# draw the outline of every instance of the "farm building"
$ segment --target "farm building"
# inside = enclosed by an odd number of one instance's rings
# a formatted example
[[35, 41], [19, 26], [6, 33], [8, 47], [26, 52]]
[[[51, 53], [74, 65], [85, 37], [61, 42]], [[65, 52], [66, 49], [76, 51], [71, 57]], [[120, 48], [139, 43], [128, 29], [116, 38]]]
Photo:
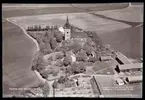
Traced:
[[128, 58], [121, 53], [116, 53], [116, 58], [115, 59], [121, 64], [130, 64], [131, 63]]
[[126, 82], [127, 81], [130, 83], [135, 83], [142, 82], [142, 76], [129, 76], [126, 78]]
[[112, 60], [114, 59], [110, 56], [101, 56], [100, 59], [100, 61], [105, 61]]
[[117, 64], [116, 70], [119, 72], [134, 71], [138, 71], [142, 69], [142, 63], [132, 63], [132, 64], [118, 65]]

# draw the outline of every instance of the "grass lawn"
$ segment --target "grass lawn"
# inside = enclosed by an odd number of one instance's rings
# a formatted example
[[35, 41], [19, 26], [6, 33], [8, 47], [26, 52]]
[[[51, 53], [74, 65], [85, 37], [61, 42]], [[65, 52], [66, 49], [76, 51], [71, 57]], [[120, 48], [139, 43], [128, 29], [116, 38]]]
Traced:
[[95, 72], [101, 70], [105, 68], [110, 67], [109, 65], [104, 63], [105, 62], [98, 61], [94, 63], [92, 70]]
[[109, 68], [111, 67], [107, 68], [104, 70], [98, 72], [95, 74], [102, 74], [109, 75], [113, 75], [114, 73], [112, 66], [111, 68]]

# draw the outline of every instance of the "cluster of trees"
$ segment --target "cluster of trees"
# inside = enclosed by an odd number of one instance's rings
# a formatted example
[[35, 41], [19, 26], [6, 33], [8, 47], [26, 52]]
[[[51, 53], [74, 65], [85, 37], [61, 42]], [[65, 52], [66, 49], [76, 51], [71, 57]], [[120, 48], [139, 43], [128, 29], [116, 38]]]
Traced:
[[61, 50], [64, 54], [72, 49], [72, 46], [73, 44], [71, 40], [64, 40], [66, 41], [62, 41], [62, 46], [60, 48], [60, 52]]
[[76, 62], [72, 63], [69, 67], [68, 65], [65, 71], [66, 71], [66, 74], [75, 74], [82, 73], [86, 71], [86, 68], [83, 62]]
[[25, 30], [30, 31], [43, 31], [54, 30], [58, 30], [58, 26], [57, 25], [51, 26], [47, 25], [46, 27], [42, 28], [41, 25], [35, 25], [33, 26], [27, 26], [29, 27]]
[[45, 69], [44, 62], [42, 55], [39, 55], [38, 57], [34, 59], [32, 65], [31, 70], [37, 70], [39, 72]]
[[40, 25], [36, 25], [32, 26], [28, 26], [27, 31], [41, 31], [45, 29], [42, 29]]
[[70, 79], [66, 76], [62, 76], [57, 80], [59, 81], [54, 81], [53, 86], [53, 88], [57, 88], [57, 85], [60, 84], [64, 84], [66, 88], [67, 87], [71, 87], [75, 85], [73, 80]]
[[28, 34], [29, 34], [35, 39], [36, 39], [40, 47], [40, 52], [42, 52], [44, 54], [48, 54], [52, 52], [52, 51], [57, 49], [57, 43], [63, 42], [61, 41], [64, 40], [64, 35], [60, 32], [54, 30], [50, 30], [48, 31], [42, 32], [36, 33], [38, 32], [28, 32]]
[[55, 66], [50, 67], [49, 69], [45, 70], [45, 69], [41, 71], [40, 70], [40, 75], [45, 79], [47, 79], [50, 74], [54, 75], [52, 76], [57, 76], [57, 75], [59, 71]]
[[96, 47], [95, 49], [98, 51], [99, 49], [100, 51], [103, 45], [102, 41], [99, 37], [96, 32], [86, 31], [85, 31], [88, 37], [92, 39], [92, 40], [95, 44], [95, 48]]

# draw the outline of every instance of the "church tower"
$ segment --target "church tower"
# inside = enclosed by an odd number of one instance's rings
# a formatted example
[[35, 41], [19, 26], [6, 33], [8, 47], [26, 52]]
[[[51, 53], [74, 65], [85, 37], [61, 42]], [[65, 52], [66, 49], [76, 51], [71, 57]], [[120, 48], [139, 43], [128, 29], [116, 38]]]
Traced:
[[68, 17], [67, 15], [67, 19], [66, 22], [64, 26], [64, 30], [65, 40], [67, 40], [71, 38], [71, 27], [69, 23]]

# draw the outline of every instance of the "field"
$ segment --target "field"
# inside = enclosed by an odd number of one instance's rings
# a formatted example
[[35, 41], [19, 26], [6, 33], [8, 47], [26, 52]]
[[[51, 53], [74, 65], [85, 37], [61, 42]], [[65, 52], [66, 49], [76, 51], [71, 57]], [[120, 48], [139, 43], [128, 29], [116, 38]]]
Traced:
[[2, 16], [6, 18], [11, 17], [23, 16], [40, 15], [44, 14], [65, 13], [71, 13], [86, 12], [86, 9], [88, 9], [92, 11], [98, 11], [102, 10], [117, 9], [124, 8], [128, 6], [128, 3], [122, 3], [118, 4], [111, 4], [111, 7], [110, 4], [80, 4], [82, 5], [78, 4], [64, 4], [58, 5], [60, 4], [55, 5], [45, 4], [40, 4], [36, 6], [36, 4], [30, 4], [32, 5], [24, 4], [19, 5], [13, 4], [3, 4], [2, 7], [3, 11], [2, 9]]
[[112, 47], [113, 48], [116, 50], [121, 52], [127, 56], [127, 57], [137, 59], [141, 59], [139, 58], [143, 56], [143, 27], [131, 27], [129, 28], [124, 29], [116, 31], [112, 32], [114, 33], [110, 32], [107, 34], [103, 34], [99, 35], [102, 40], [105, 44], [110, 44]]
[[66, 20], [66, 16], [68, 15], [69, 20], [70, 24], [71, 24], [82, 29], [87, 30], [95, 31], [100, 34], [106, 32], [117, 30], [121, 28], [127, 28], [131, 26], [120, 22], [115, 21], [101, 18], [90, 14], [84, 13], [70, 13], [72, 14], [67, 13], [65, 14], [51, 14], [45, 15], [31, 16], [15, 17], [9, 19], [16, 23], [17, 23], [23, 27], [26, 28], [30, 25], [30, 26], [33, 25], [43, 25], [41, 26], [50, 25], [59, 25], [61, 26], [65, 24]]
[[31, 85], [36, 84], [39, 82], [37, 78], [34, 73], [30, 70], [30, 66], [32, 61], [32, 58], [36, 48], [33, 42], [24, 34], [23, 33], [21, 29], [20, 29], [16, 26], [6, 21], [4, 22], [3, 23], [3, 91], [4, 95], [12, 94], [15, 93], [19, 93], [20, 91], [13, 92], [8, 88], [22, 88]]

